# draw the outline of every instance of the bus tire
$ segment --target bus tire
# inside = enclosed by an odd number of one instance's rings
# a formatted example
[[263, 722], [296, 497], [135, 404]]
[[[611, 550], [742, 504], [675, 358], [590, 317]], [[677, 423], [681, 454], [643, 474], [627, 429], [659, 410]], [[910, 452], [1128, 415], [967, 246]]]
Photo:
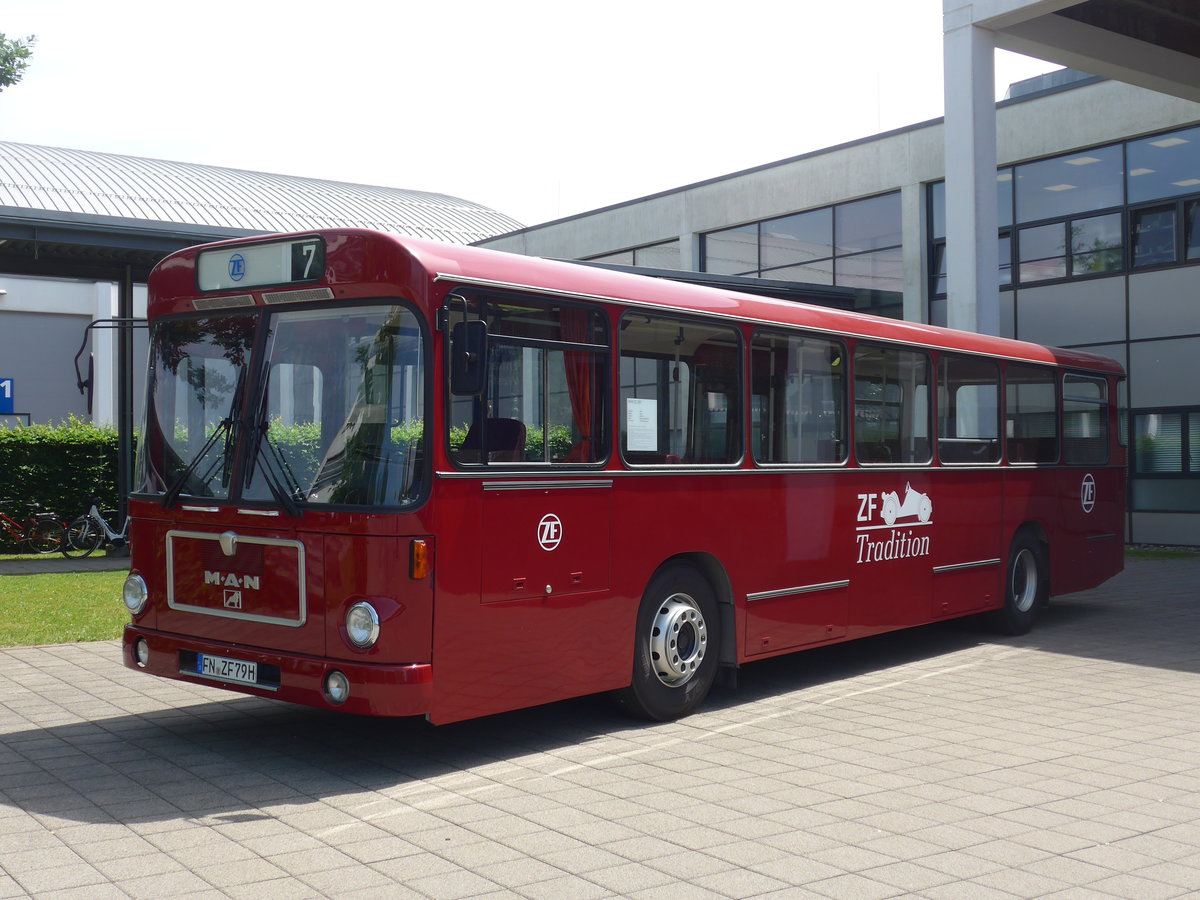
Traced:
[[1019, 532], [1013, 541], [1005, 573], [1003, 606], [989, 614], [989, 625], [997, 632], [1009, 635], [1022, 635], [1028, 633], [1032, 627], [1039, 608], [1046, 603], [1048, 592], [1048, 565], [1044, 545], [1027, 532]]
[[716, 596], [710, 582], [689, 564], [675, 562], [659, 570], [650, 581], [639, 606], [634, 639], [634, 658], [631, 684], [616, 694], [617, 705], [632, 715], [657, 721], [669, 721], [690, 714], [706, 697], [715, 679], [719, 663], [720, 639], [720, 622]]

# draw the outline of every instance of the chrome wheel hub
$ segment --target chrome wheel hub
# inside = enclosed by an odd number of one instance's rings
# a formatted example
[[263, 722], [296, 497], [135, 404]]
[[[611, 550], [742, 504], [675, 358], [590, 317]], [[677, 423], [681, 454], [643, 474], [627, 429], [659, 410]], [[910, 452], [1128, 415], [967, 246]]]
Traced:
[[665, 599], [656, 612], [651, 625], [650, 646], [651, 662], [659, 682], [670, 687], [682, 686], [694, 676], [703, 660], [707, 649], [707, 626], [699, 607], [691, 597], [678, 592]]
[[1034, 553], [1027, 549], [1022, 549], [1014, 561], [1012, 571], [1010, 588], [1014, 606], [1019, 611], [1023, 613], [1033, 608], [1036, 600], [1038, 588], [1038, 580], [1037, 561]]

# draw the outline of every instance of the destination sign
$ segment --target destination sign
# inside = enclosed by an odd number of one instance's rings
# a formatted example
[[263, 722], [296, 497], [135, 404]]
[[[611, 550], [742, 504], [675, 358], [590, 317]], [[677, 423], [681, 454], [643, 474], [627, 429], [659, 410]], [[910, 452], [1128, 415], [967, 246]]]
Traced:
[[201, 252], [197, 260], [197, 274], [198, 286], [201, 292], [315, 281], [324, 276], [324, 243], [317, 237], [308, 237], [294, 240], [227, 247]]

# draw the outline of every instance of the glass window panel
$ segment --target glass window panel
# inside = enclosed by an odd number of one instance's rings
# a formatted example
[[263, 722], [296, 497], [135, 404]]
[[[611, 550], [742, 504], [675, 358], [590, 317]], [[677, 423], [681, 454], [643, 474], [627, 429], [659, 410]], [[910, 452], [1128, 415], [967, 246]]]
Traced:
[[835, 284], [842, 286], [902, 292], [904, 275], [901, 248], [897, 248], [838, 258], [836, 264]]
[[760, 230], [761, 266], [765, 269], [833, 256], [832, 209], [826, 208], [762, 222]]
[[1016, 463], [1052, 463], [1058, 460], [1058, 425], [1056, 407], [1056, 394], [1053, 370], [1011, 363], [1005, 373], [1006, 393], [1006, 430], [1007, 452], [1009, 460]]
[[1014, 176], [1012, 167], [997, 170], [997, 211], [998, 227], [1003, 228], [1011, 226], [1013, 222], [1013, 193]]
[[740, 340], [735, 329], [710, 323], [630, 313], [621, 324], [621, 450], [631, 464], [732, 463], [741, 459], [741, 411], [742, 384]]
[[1193, 412], [1188, 415], [1188, 468], [1192, 473], [1200, 472], [1200, 414]]
[[240, 410], [249, 357], [255, 339], [257, 318], [241, 314], [206, 318], [160, 320], [151, 331], [149, 393], [143, 441], [139, 441], [137, 465], [139, 490], [149, 492], [164, 492], [183, 479], [180, 491], [186, 495], [205, 497], [228, 497], [231, 487], [233, 438], [228, 424], [244, 416]]
[[891, 193], [839, 205], [835, 208], [836, 253], [840, 254], [853, 253], [900, 245], [902, 241], [900, 192]]
[[1138, 203], [1150, 200], [1200, 193], [1200, 127], [1184, 130], [1127, 143], [1128, 174], [1127, 178], [1129, 203]]
[[[453, 458], [460, 464], [533, 463], [592, 463], [607, 456], [606, 403], [602, 389], [607, 376], [606, 353], [596, 346], [608, 343], [606, 323], [599, 311], [534, 299], [505, 297], [480, 304], [480, 311], [488, 323], [489, 339], [487, 391], [483, 397], [451, 397], [450, 447]], [[540, 341], [553, 341], [574, 346], [547, 348]]]
[[1176, 204], [1130, 211], [1131, 249], [1131, 260], [1134, 267], [1148, 266], [1174, 262], [1176, 258]]
[[1012, 235], [1006, 234], [998, 237], [998, 284], [1003, 287], [1012, 285]]
[[285, 312], [272, 317], [267, 352], [269, 384], [258, 430], [259, 444], [252, 449], [253, 469], [243, 497], [267, 501], [281, 491], [308, 502], [363, 505], [397, 505], [415, 502], [422, 488], [421, 450], [424, 437], [424, 366], [422, 336], [414, 313], [402, 307], [379, 306]]
[[1106, 385], [1103, 380], [1067, 374], [1064, 378], [1063, 401], [1063, 449], [1066, 462], [1086, 464], [1107, 462], [1108, 452]]
[[634, 249], [634, 264], [643, 267], [676, 270], [681, 270], [681, 254], [679, 241], [677, 240]]
[[818, 338], [759, 332], [754, 338], [751, 357], [753, 408], [752, 434], [756, 461], [766, 463], [839, 463], [845, 458], [845, 353], [841, 343]]
[[930, 366], [928, 357], [923, 353], [859, 343], [854, 352], [854, 431], [855, 453], [859, 462], [868, 464], [923, 463], [930, 461], [929, 396]]
[[1193, 512], [1200, 507], [1200, 479], [1182, 478], [1161, 479], [1136, 477], [1131, 480], [1132, 494], [1132, 509], [1142, 511], [1168, 511]]
[[976, 463], [995, 462], [1000, 459], [999, 420], [999, 366], [989, 360], [942, 356], [939, 365], [938, 426], [939, 457], [943, 463]]
[[1077, 213], [1123, 205], [1122, 155], [1120, 145], [1092, 149], [1016, 167], [1016, 201], [1018, 221], [1025, 222], [1070, 216]]
[[828, 259], [797, 265], [768, 270], [760, 273], [761, 278], [772, 280], [791, 281], [822, 285], [832, 285], [834, 264], [833, 259]]
[[1192, 201], [1185, 204], [1184, 223], [1185, 245], [1185, 255], [1187, 259], [1200, 259], [1200, 201]]
[[1183, 472], [1183, 415], [1178, 413], [1152, 413], [1135, 415], [1135, 471], [1139, 474], [1175, 474]]
[[1053, 224], [1020, 229], [1019, 236], [1019, 274], [1021, 282], [1028, 282], [1067, 277], [1066, 259], [1066, 223]]
[[703, 235], [703, 271], [718, 274], [755, 274], [758, 269], [758, 223], [712, 232]]
[[1122, 269], [1123, 259], [1121, 213], [1074, 220], [1070, 226], [1072, 245], [1072, 275], [1080, 275], [1116, 271]]
[[945, 294], [947, 290], [947, 267], [946, 244], [938, 241], [931, 249], [930, 264], [930, 270], [932, 278], [932, 292], [936, 294]]
[[935, 240], [946, 238], [946, 227], [945, 220], [946, 214], [945, 181], [933, 183], [929, 185], [928, 200], [928, 211], [931, 233], [931, 237]]

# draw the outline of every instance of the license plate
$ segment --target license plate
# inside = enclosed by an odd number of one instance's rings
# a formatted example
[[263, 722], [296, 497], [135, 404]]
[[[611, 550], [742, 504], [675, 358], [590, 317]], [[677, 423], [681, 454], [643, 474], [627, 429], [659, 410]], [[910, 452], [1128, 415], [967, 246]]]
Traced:
[[248, 684], [256, 684], [258, 675], [257, 668], [257, 663], [210, 655], [198, 654], [197, 667], [198, 674], [205, 677], [227, 681]]

